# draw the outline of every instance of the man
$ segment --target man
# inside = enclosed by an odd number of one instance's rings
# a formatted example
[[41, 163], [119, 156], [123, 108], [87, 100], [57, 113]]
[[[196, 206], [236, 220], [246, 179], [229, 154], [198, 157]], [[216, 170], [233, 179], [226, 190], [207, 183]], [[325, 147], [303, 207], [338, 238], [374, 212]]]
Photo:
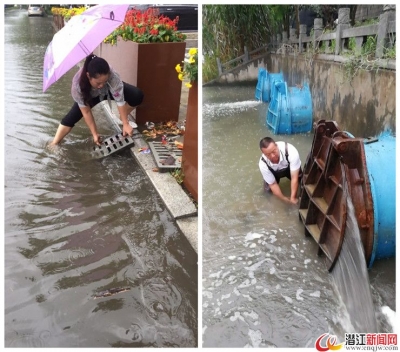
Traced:
[[[297, 204], [298, 200], [297, 195], [299, 185], [302, 175], [300, 156], [296, 148], [290, 144], [282, 141], [276, 142], [271, 137], [265, 137], [260, 142], [260, 149], [262, 153], [259, 163], [259, 167], [264, 180], [264, 188], [266, 191], [270, 191], [279, 198], [289, 203]], [[291, 180], [291, 192], [290, 197], [286, 197], [282, 192], [279, 183], [281, 177], [286, 177]]]

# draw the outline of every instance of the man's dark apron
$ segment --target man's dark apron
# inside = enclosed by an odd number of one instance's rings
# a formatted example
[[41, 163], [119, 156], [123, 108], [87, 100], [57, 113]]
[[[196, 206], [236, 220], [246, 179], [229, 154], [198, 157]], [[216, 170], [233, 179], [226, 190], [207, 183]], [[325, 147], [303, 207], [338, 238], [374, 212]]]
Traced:
[[[290, 163], [288, 159], [289, 154], [288, 153], [288, 146], [286, 141], [285, 143], [285, 156], [288, 164], [287, 168], [276, 171], [271, 168], [263, 157], [261, 157], [261, 160], [266, 164], [268, 168], [274, 176], [277, 183], [279, 184], [280, 179], [284, 177], [286, 177], [289, 179], [291, 179], [290, 167]], [[264, 190], [266, 191], [270, 191], [270, 187], [268, 183], [264, 181]], [[302, 170], [300, 166], [299, 177], [299, 186], [302, 176]]]

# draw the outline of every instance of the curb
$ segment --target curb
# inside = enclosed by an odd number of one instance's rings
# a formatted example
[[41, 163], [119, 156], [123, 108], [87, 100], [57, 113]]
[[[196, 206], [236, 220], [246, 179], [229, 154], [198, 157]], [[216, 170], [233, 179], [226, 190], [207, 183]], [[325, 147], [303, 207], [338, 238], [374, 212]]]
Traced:
[[[172, 216], [173, 216], [178, 226], [193, 248], [198, 254], [198, 216], [197, 209], [190, 198], [169, 172], [154, 172], [153, 169], [157, 166], [152, 154], [144, 154], [139, 152], [140, 148], [150, 147], [138, 130], [134, 129], [135, 146], [130, 149], [131, 154], [136, 160], [152, 183], [158, 193]], [[100, 105], [102, 109], [110, 120], [112, 121], [119, 132], [122, 132], [120, 125], [115, 121], [119, 121], [118, 112], [115, 102], [111, 101], [112, 104], [111, 109], [107, 101], [102, 101]]]

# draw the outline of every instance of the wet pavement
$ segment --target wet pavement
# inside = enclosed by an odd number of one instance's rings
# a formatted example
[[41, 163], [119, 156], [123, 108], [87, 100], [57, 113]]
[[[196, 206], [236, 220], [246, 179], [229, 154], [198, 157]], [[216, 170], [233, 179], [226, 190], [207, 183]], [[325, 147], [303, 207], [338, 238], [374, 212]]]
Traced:
[[[148, 177], [171, 213], [177, 224], [196, 252], [198, 252], [198, 215], [197, 208], [190, 197], [177, 182], [173, 176], [168, 172], [154, 172], [157, 165], [152, 154], [145, 154], [138, 151], [142, 148], [149, 148], [149, 144], [146, 141], [135, 128], [135, 146], [129, 149], [131, 153]], [[115, 102], [111, 100], [111, 108], [106, 100], [99, 105], [100, 108], [96, 109], [96, 114], [101, 115], [99, 118], [107, 118], [113, 121], [118, 119], [118, 111]], [[183, 122], [186, 118], [187, 103], [188, 93], [188, 89], [183, 85], [182, 89], [180, 113], [178, 121]], [[115, 128], [120, 132], [121, 130], [120, 125], [115, 124]]]

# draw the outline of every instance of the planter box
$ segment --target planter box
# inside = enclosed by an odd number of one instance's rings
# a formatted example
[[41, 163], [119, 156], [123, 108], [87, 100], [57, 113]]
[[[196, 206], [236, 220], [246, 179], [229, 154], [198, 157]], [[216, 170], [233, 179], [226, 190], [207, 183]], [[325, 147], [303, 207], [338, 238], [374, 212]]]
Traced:
[[95, 50], [95, 54], [105, 59], [118, 73], [124, 81], [140, 88], [144, 93], [144, 98], [143, 102], [136, 110], [136, 123], [143, 124], [148, 121], [155, 122], [178, 121], [182, 83], [178, 78], [175, 70], [175, 66], [184, 60], [186, 43], [163, 43], [141, 44], [129, 41], [124, 41], [119, 38], [116, 45], [107, 44], [103, 43]]
[[60, 15], [53, 15], [53, 20], [54, 26], [56, 30], [57, 31], [61, 30], [64, 26], [64, 18]]
[[185, 127], [184, 144], [182, 158], [182, 165], [184, 176], [183, 183], [195, 200], [198, 201], [198, 85], [196, 81], [189, 90], [187, 109], [187, 113]]

